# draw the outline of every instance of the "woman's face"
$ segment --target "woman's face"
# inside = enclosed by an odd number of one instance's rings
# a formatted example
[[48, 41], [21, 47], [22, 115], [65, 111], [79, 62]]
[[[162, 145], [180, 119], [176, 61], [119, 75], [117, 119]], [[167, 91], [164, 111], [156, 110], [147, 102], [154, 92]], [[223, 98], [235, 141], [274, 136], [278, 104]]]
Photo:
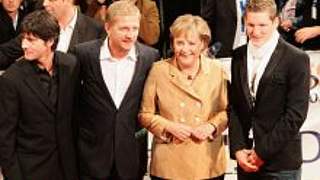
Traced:
[[178, 63], [185, 66], [190, 66], [192, 65], [198, 60], [203, 49], [203, 42], [200, 38], [198, 33], [193, 32], [189, 32], [187, 33], [182, 33], [182, 34], [178, 36], [173, 38], [173, 47], [174, 55]]

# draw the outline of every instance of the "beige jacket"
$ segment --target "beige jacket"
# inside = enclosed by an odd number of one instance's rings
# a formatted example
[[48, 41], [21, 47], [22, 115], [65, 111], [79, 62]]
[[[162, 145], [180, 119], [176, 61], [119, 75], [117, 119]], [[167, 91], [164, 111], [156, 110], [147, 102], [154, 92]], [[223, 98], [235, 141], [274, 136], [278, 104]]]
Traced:
[[142, 41], [144, 43], [148, 45], [153, 45], [157, 43], [159, 39], [160, 33], [160, 21], [159, 12], [155, 2], [151, 0], [137, 0], [137, 4], [136, 4], [139, 9], [141, 13], [141, 19], [140, 24], [139, 37]]
[[[217, 61], [202, 56], [200, 61], [201, 65], [200, 71], [191, 85], [187, 85], [186, 78], [177, 68], [173, 59], [169, 59], [157, 62], [153, 65], [145, 86], [141, 110], [139, 114], [139, 119], [142, 125], [155, 135], [152, 148], [151, 167], [151, 174], [160, 177], [167, 179], [182, 180], [195, 180], [212, 178], [224, 174], [226, 169], [226, 154], [223, 141], [221, 134], [227, 127], [227, 115], [226, 111], [227, 105], [227, 78], [222, 68]], [[195, 142], [191, 138], [182, 143], [163, 141], [169, 136], [166, 131], [166, 127], [171, 121], [183, 123], [193, 127], [209, 122], [214, 124], [218, 128], [214, 140], [206, 140], [200, 143]]]

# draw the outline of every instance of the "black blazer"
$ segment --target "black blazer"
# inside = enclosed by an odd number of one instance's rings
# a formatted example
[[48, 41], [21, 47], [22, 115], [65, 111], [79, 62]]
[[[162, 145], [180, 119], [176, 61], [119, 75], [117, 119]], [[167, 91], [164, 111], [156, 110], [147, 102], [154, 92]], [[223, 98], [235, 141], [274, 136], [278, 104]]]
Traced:
[[[77, 58], [80, 62], [81, 70], [80, 107], [79, 116], [79, 134], [78, 147], [80, 158], [80, 163], [81, 171], [84, 175], [96, 178], [104, 178], [111, 175], [111, 171], [114, 164], [120, 177], [125, 179], [136, 177], [144, 173], [147, 161], [147, 143], [135, 138], [135, 133], [141, 129], [137, 119], [137, 115], [139, 111], [141, 98], [146, 77], [153, 62], [159, 58], [157, 50], [138, 43], [135, 45], [137, 51], [138, 59], [132, 81], [118, 110], [117, 109], [103, 79], [99, 59], [100, 49], [103, 43], [103, 39], [84, 43], [76, 47], [74, 52]], [[123, 72], [124, 77], [127, 72]]]
[[[30, 61], [24, 60], [19, 61], [12, 65], [0, 78], [0, 165], [3, 169], [4, 176], [11, 180], [74, 180], [78, 178], [76, 164], [75, 145], [72, 122], [73, 103], [76, 80], [78, 76], [79, 66], [74, 56], [56, 52], [54, 57], [57, 62], [58, 68], [58, 94], [56, 112], [54, 112], [53, 104], [51, 104], [48, 95], [44, 93], [44, 90]], [[64, 179], [57, 175], [62, 173]]]
[[[70, 52], [75, 45], [92, 40], [101, 38], [101, 37], [105, 36], [105, 33], [103, 25], [98, 23], [98, 22], [93, 19], [78, 12], [78, 14], [74, 30], [71, 38], [69, 47], [68, 52]], [[18, 37], [6, 43], [0, 45], [0, 70], [3, 70], [9, 67], [17, 59], [23, 55], [23, 51], [21, 47], [21, 39], [22, 38]]]
[[201, 15], [207, 22], [211, 30], [212, 40], [212, 44], [218, 42], [222, 44], [221, 48], [216, 57], [231, 57], [233, 49], [233, 45], [236, 31], [237, 19], [237, 13], [235, 0], [202, 0], [201, 9]]
[[20, 26], [22, 20], [24, 16], [24, 12], [20, 10], [18, 14], [18, 18], [17, 27], [18, 28], [14, 29], [13, 24], [13, 22], [11, 18], [8, 14], [4, 9], [2, 3], [0, 3], [0, 35], [1, 33], [0, 40], [0, 44], [4, 43], [15, 37], [19, 34]]
[[309, 58], [307, 54], [287, 43], [282, 39], [280, 39], [275, 49], [259, 83], [256, 98], [255, 107], [250, 102], [250, 96], [247, 77], [247, 46], [242, 46], [235, 51], [232, 61], [232, 79], [230, 91], [231, 96], [230, 99], [231, 107], [229, 132], [230, 138], [230, 147], [231, 157], [235, 158], [236, 151], [246, 148], [250, 149], [252, 145], [252, 141], [248, 138], [249, 127], [253, 127], [255, 146], [254, 148], [257, 153], [265, 162], [263, 169], [271, 171], [288, 170], [293, 170], [299, 168], [302, 162], [301, 141], [299, 130], [306, 118], [308, 107], [310, 73]]

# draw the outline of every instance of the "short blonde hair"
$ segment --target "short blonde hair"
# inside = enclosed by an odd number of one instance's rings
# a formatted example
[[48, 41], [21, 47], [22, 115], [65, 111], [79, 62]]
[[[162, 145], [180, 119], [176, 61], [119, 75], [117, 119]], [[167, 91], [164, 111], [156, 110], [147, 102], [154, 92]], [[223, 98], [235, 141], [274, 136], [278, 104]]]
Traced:
[[249, 12], [268, 12], [269, 14], [270, 19], [273, 20], [277, 17], [277, 6], [274, 0], [249, 0], [247, 5], [246, 8], [244, 16], [245, 18], [247, 14]]
[[211, 40], [211, 32], [209, 27], [206, 21], [204, 20], [199, 16], [191, 15], [192, 14], [188, 14], [180, 16], [173, 22], [173, 23], [170, 28], [170, 35], [171, 43], [174, 38], [179, 36], [185, 33], [195, 32], [199, 34], [199, 38], [204, 42], [204, 48], [206, 48], [210, 42]]
[[139, 20], [141, 17], [141, 15], [139, 9], [132, 3], [128, 3], [128, 1], [127, 0], [125, 1], [116, 1], [111, 4], [108, 8], [106, 15], [106, 22], [108, 22], [112, 21], [113, 17], [118, 16], [138, 16]]

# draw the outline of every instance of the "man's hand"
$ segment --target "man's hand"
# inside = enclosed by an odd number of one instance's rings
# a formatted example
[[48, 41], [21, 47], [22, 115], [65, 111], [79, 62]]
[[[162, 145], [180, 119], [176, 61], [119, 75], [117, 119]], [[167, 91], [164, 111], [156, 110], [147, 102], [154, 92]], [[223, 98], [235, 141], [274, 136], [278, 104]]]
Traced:
[[256, 165], [259, 169], [264, 163], [264, 161], [256, 154], [255, 150], [252, 150], [249, 156], [249, 161], [250, 163]]
[[254, 164], [251, 163], [249, 159], [249, 157], [252, 152], [252, 150], [244, 149], [237, 151], [235, 155], [236, 157], [236, 159], [240, 167], [246, 172], [257, 172], [259, 169], [259, 167]]
[[281, 21], [281, 24], [280, 25], [283, 30], [287, 32], [289, 32], [291, 29], [293, 25], [292, 21], [288, 19], [286, 20]]
[[295, 38], [296, 42], [300, 43], [304, 43], [306, 40], [314, 38], [320, 35], [320, 26], [314, 26], [312, 27], [308, 27], [302, 28], [296, 31], [295, 36]]

